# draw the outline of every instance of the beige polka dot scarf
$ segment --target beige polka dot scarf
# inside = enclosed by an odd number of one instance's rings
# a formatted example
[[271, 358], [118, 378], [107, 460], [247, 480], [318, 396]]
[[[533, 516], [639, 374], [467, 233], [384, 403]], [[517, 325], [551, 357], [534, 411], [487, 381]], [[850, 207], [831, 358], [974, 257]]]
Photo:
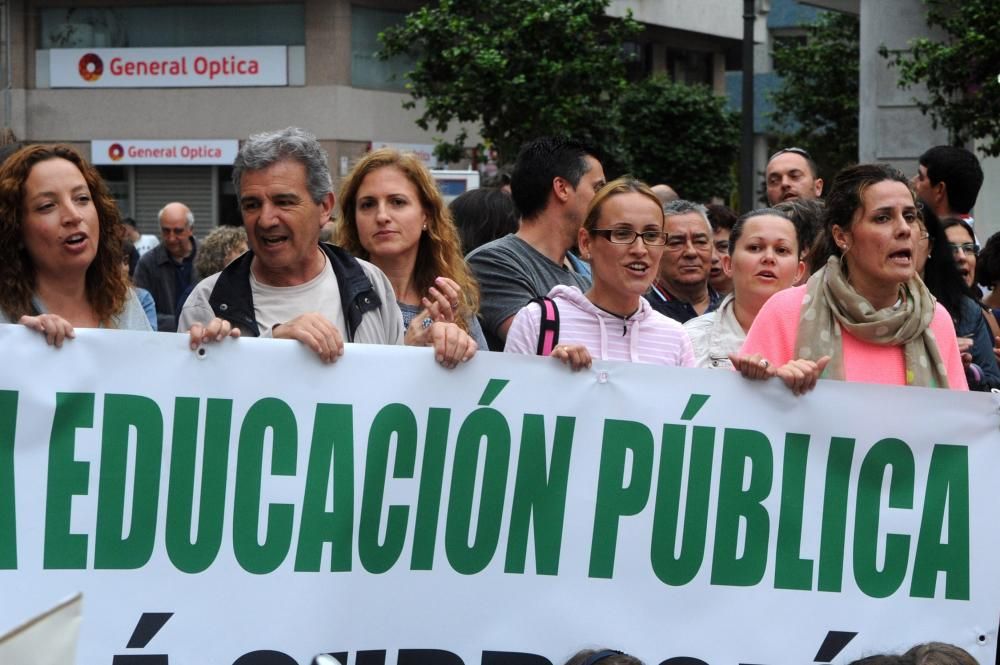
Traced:
[[827, 354], [832, 358], [823, 374], [824, 378], [844, 380], [845, 376], [842, 348], [842, 329], [846, 329], [854, 336], [870, 343], [887, 346], [904, 346], [907, 385], [948, 388], [947, 374], [933, 333], [929, 327], [934, 315], [935, 300], [921, 280], [915, 277], [903, 286], [899, 303], [895, 306], [877, 310], [847, 282], [839, 257], [832, 256], [824, 267], [809, 278], [800, 314], [800, 321], [796, 343], [797, 357], [814, 361]]

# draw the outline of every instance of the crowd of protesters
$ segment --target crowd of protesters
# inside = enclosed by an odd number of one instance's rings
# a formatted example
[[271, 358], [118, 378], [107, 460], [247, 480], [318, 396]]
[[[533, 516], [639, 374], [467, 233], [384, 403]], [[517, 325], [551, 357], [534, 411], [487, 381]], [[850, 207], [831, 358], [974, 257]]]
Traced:
[[[483, 349], [552, 356], [579, 371], [595, 359], [734, 369], [750, 379], [781, 378], [796, 394], [810, 390], [819, 378], [961, 389], [1000, 388], [1000, 339], [997, 326], [1000, 239], [991, 239], [981, 261], [971, 211], [984, 176], [972, 152], [943, 145], [927, 150], [912, 181], [887, 164], [862, 164], [846, 168], [825, 182], [806, 150], [779, 149], [767, 163], [764, 182], [769, 208], [737, 214], [726, 207], [684, 200], [665, 182], [651, 187], [628, 176], [607, 182], [598, 151], [571, 140], [542, 137], [525, 145], [501, 187], [467, 192], [448, 207], [425, 166], [413, 156], [383, 149], [363, 156], [346, 178], [336, 200], [326, 155], [314, 136], [298, 127], [250, 136], [239, 150], [233, 173], [244, 229], [218, 229], [199, 243], [193, 235], [194, 215], [182, 201], [169, 202], [159, 211], [160, 240], [137, 233], [133, 219], [122, 220], [103, 180], [71, 146], [27, 146], [7, 158], [0, 171], [0, 322], [18, 322], [41, 332], [57, 347], [80, 326], [187, 332], [192, 346], [242, 335], [297, 339], [328, 363], [337, 360], [347, 342], [433, 346], [439, 363], [451, 368]], [[984, 300], [977, 282], [991, 290]]]
[[[981, 254], [971, 213], [983, 177], [976, 158], [965, 149], [941, 146], [927, 150], [912, 181], [885, 163], [846, 167], [825, 184], [809, 154], [798, 148], [779, 149], [768, 162], [765, 183], [769, 207], [738, 214], [728, 208], [685, 200], [662, 182], [654, 188], [627, 175], [607, 182], [598, 151], [571, 140], [540, 138], [524, 145], [509, 177], [509, 193], [499, 188], [468, 192], [447, 207], [427, 168], [413, 156], [384, 149], [363, 156], [344, 180], [336, 199], [326, 153], [308, 131], [291, 128], [249, 136], [237, 154], [233, 177], [244, 228], [219, 228], [198, 243], [191, 209], [176, 200], [159, 211], [160, 241], [137, 233], [134, 221], [124, 220], [100, 175], [75, 149], [64, 145], [31, 145], [9, 156], [0, 168], [0, 323], [21, 323], [59, 347], [80, 327], [175, 332], [189, 335], [191, 348], [243, 335], [297, 340], [329, 364], [345, 353], [345, 342], [431, 346], [440, 365], [450, 368], [488, 350], [550, 357], [579, 372], [602, 360], [735, 370], [752, 381], [777, 377], [798, 395], [812, 389], [819, 378], [964, 390], [1000, 388], [1000, 343], [995, 316], [1000, 309], [1000, 238], [992, 237]], [[898, 655], [867, 656], [856, 665], [976, 665], [972, 656], [957, 647], [930, 642]], [[603, 649], [578, 652], [567, 665], [641, 665], [641, 661], [616, 650]]]

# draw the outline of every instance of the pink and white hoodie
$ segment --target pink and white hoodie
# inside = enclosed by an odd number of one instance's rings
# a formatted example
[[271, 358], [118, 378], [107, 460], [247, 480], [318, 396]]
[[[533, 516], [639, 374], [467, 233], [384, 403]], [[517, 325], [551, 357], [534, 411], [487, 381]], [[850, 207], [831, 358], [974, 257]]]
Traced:
[[[625, 361], [673, 366], [694, 367], [695, 361], [691, 342], [682, 325], [655, 311], [645, 299], [641, 297], [639, 310], [625, 320], [596, 307], [577, 287], [558, 285], [549, 292], [548, 297], [552, 299], [559, 312], [559, 344], [581, 344], [587, 347], [593, 359]], [[536, 354], [541, 317], [541, 307], [535, 302], [518, 311], [509, 330], [504, 351], [529, 355]]]

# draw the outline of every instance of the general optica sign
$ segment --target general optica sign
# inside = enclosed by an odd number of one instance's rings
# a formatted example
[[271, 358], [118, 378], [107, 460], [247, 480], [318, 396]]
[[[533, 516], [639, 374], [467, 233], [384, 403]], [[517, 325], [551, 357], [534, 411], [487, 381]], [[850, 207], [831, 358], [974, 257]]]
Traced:
[[243, 46], [236, 47], [67, 49], [54, 49], [49, 52], [50, 84], [52, 88], [65, 87], [81, 88], [100, 87], [221, 87], [244, 86], [287, 86], [287, 48], [283, 46]]
[[176, 140], [96, 140], [92, 142], [92, 163], [103, 165], [232, 165], [238, 151], [238, 140], [214, 140], [178, 139]]

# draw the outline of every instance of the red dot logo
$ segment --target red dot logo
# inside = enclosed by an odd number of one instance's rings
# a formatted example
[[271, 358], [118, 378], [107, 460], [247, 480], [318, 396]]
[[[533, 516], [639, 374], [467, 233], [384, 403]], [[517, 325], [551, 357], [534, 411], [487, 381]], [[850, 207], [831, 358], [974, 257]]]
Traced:
[[80, 58], [78, 68], [81, 78], [88, 82], [93, 82], [99, 79], [103, 72], [103, 63], [101, 59], [98, 55], [92, 53], [88, 53]]
[[108, 153], [112, 161], [118, 161], [122, 159], [124, 155], [124, 150], [122, 145], [118, 143], [114, 143], [109, 146]]

